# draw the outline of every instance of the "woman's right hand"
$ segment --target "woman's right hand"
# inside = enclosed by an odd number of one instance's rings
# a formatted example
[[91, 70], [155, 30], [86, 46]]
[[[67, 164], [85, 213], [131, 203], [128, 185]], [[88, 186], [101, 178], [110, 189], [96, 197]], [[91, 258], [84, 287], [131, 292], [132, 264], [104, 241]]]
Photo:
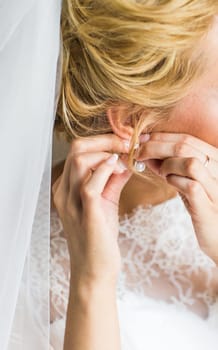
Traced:
[[132, 172], [123, 167], [123, 163], [117, 159], [119, 153], [128, 153], [128, 146], [125, 141], [113, 134], [107, 134], [77, 139], [73, 140], [70, 150], [66, 159], [63, 172], [52, 186], [52, 191], [55, 205], [63, 225], [63, 229], [67, 236], [68, 246], [71, 263], [71, 278], [74, 282], [79, 283], [84, 281], [89, 282], [101, 282], [106, 281], [110, 284], [116, 282], [121, 266], [121, 259], [118, 243], [119, 223], [118, 218], [119, 200], [122, 189], [131, 176]]

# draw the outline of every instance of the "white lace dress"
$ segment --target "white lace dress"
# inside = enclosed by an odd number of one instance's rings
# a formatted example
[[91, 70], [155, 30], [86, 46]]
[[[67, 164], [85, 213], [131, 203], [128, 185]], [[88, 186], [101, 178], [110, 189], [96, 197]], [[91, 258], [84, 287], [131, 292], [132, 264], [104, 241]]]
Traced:
[[[122, 346], [122, 350], [188, 350], [218, 350], [218, 292], [216, 288], [217, 268], [212, 260], [200, 250], [193, 229], [190, 217], [179, 196], [158, 205], [145, 207], [138, 206], [131, 215], [120, 218], [120, 228], [119, 243], [122, 259], [122, 268], [117, 286], [117, 302]], [[69, 281], [69, 258], [66, 241], [61, 222], [54, 208], [51, 212], [51, 345], [54, 350], [62, 350], [68, 297]]]

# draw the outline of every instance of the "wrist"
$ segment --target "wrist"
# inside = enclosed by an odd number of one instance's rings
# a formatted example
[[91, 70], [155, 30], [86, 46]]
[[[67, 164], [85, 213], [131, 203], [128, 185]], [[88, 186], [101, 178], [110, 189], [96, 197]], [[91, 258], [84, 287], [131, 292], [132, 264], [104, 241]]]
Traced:
[[109, 297], [109, 296], [117, 298], [116, 297], [116, 281], [111, 279], [107, 280], [105, 279], [97, 280], [86, 278], [82, 277], [84, 278], [71, 278], [70, 283], [70, 296], [84, 302], [93, 298], [105, 296]]

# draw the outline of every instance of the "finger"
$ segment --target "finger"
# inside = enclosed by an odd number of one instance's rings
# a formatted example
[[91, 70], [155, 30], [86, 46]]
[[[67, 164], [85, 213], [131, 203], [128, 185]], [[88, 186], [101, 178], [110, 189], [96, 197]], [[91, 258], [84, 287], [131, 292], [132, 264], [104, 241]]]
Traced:
[[[90, 201], [96, 200], [101, 196], [110, 177], [112, 175], [118, 160], [118, 156], [117, 154], [113, 154], [112, 156], [100, 165], [99, 166], [93, 173], [91, 177], [81, 186], [81, 191], [80, 191], [82, 199], [85, 199], [85, 204], [88, 203], [88, 206]], [[117, 198], [118, 197], [115, 197], [112, 199], [115, 205], [118, 205]]]
[[[202, 164], [205, 164], [207, 158], [206, 154], [199, 151], [195, 148], [189, 145], [184, 143], [180, 143], [164, 142], [162, 143], [158, 141], [148, 141], [140, 146], [140, 149], [138, 153], [137, 160], [146, 160], [150, 159], [161, 160], [165, 158], [174, 157], [179, 157], [188, 158], [192, 157], [200, 160]], [[214, 178], [218, 180], [218, 162], [213, 159], [214, 158], [209, 158], [209, 162], [207, 167]]]
[[[69, 156], [66, 162], [66, 167], [70, 168], [64, 171], [63, 176], [65, 177], [64, 181], [69, 184], [66, 189], [72, 198], [74, 194], [78, 200], [79, 195], [78, 190], [76, 195], [75, 188], [77, 191], [80, 185], [90, 173], [90, 171], [95, 169], [100, 163], [109, 158], [112, 154], [105, 152], [97, 152], [95, 153], [78, 153], [74, 155]], [[114, 168], [115, 173], [122, 173], [126, 168], [125, 164], [119, 160], [116, 165], [115, 170]]]
[[[72, 157], [71, 180], [71, 184], [73, 185], [80, 186], [80, 183], [84, 182], [85, 179], [90, 170], [95, 171], [98, 166], [106, 160], [107, 160], [111, 157], [111, 153], [101, 152], [97, 152], [99, 153], [81, 153], [76, 155]], [[123, 173], [126, 169], [127, 171], [127, 165], [123, 164], [125, 163], [119, 159], [118, 160], [115, 165], [114, 169], [114, 173], [119, 173], [117, 174]]]
[[[94, 170], [103, 162], [111, 157], [111, 153], [103, 152], [98, 152], [94, 153], [80, 153], [73, 156], [72, 155], [71, 162], [71, 167], [72, 167], [71, 171], [72, 175], [71, 178], [72, 184], [75, 183], [79, 185], [80, 182], [83, 182], [86, 175], [89, 170]], [[122, 173], [123, 171], [127, 169], [127, 167], [119, 158], [117, 162], [115, 165], [114, 172], [118, 173]]]
[[70, 150], [69, 152], [75, 154], [73, 153], [89, 152], [104, 151], [114, 153], [128, 153], [129, 151], [129, 144], [128, 140], [125, 140], [113, 133], [110, 134], [98, 135], [74, 139], [71, 144]]
[[129, 180], [133, 173], [129, 169], [121, 174], [115, 174], [113, 173], [110, 177], [104, 190], [102, 193], [102, 197], [103, 197], [110, 201], [114, 202], [119, 203], [120, 196], [123, 189], [126, 184]]
[[164, 160], [161, 165], [159, 171], [159, 175], [166, 177], [172, 174], [178, 175], [183, 177], [187, 177], [200, 183], [209, 198], [213, 202], [218, 202], [218, 189], [217, 191], [218, 186], [217, 182], [212, 178], [207, 168], [205, 168], [199, 160], [195, 158], [169, 158]]
[[197, 210], [199, 215], [204, 215], [205, 213], [205, 207], [209, 206], [212, 204], [211, 203], [201, 184], [196, 181], [183, 177], [176, 175], [170, 175], [168, 176], [167, 177], [167, 182], [173, 186], [180, 192], [184, 195], [188, 202], [189, 207], [192, 208], [192, 211], [196, 211], [195, 214], [197, 214]]
[[[200, 139], [188, 134], [178, 133], [155, 132], [150, 134], [150, 140], [154, 141], [165, 142], [171, 142], [181, 144], [186, 144], [197, 149], [200, 152], [204, 154], [206, 153], [207, 154], [212, 158], [217, 161], [218, 161], [218, 152], [217, 148], [207, 143]], [[143, 140], [143, 136], [142, 134], [142, 138]]]
[[189, 146], [188, 144], [179, 144], [172, 142], [165, 142], [153, 141], [149, 140], [148, 142], [141, 144], [140, 148], [137, 155], [137, 160], [159, 159], [163, 159], [171, 157], [194, 157], [198, 159], [203, 163], [205, 162], [205, 155], [194, 148]]
[[63, 172], [63, 176], [61, 182], [62, 182], [62, 186], [65, 192], [69, 192], [70, 188], [70, 183], [69, 179], [71, 178], [71, 161], [73, 156], [78, 153], [87, 152], [94, 152], [105, 151], [119, 153], [129, 153], [129, 141], [121, 138], [114, 134], [105, 134], [103, 135], [99, 135], [81, 138], [77, 138], [73, 140], [65, 162]]

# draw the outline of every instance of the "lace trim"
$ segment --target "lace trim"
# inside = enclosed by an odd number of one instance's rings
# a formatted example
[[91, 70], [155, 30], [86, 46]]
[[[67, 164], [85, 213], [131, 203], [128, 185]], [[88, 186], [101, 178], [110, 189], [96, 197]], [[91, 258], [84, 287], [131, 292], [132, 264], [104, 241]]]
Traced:
[[[125, 298], [126, 291], [130, 290], [139, 295], [145, 295], [196, 311], [196, 306], [210, 308], [216, 301], [216, 296], [210, 288], [213, 270], [215, 263], [201, 251], [194, 233], [191, 220], [180, 198], [176, 197], [164, 203], [154, 206], [137, 206], [130, 215], [125, 215], [120, 218], [120, 228], [119, 243], [122, 259], [122, 267], [117, 286], [117, 297], [121, 299]], [[52, 308], [51, 321], [65, 316], [68, 299], [69, 277], [69, 256], [66, 241], [63, 237], [63, 227], [56, 211], [52, 209], [51, 216], [51, 295]], [[205, 315], [205, 311], [199, 312]]]

